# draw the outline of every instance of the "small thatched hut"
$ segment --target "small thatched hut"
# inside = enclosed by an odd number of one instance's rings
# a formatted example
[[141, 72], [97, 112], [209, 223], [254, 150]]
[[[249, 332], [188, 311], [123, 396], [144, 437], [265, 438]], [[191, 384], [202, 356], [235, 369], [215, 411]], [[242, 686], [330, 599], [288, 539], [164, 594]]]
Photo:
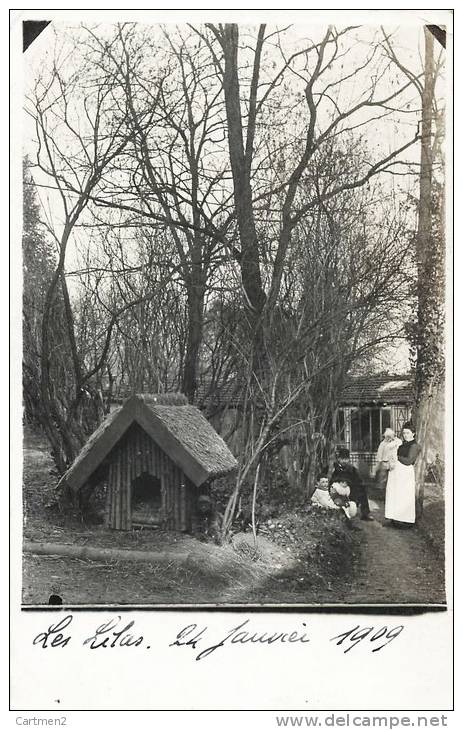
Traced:
[[138, 524], [161, 524], [169, 529], [186, 531], [190, 529], [192, 517], [196, 509], [199, 487], [210, 480], [235, 470], [238, 464], [225, 443], [197, 408], [188, 404], [183, 397], [169, 397], [143, 394], [132, 396], [119, 408], [112, 412], [92, 435], [59, 483], [58, 488], [67, 488], [75, 495], [90, 483], [106, 482], [105, 524], [112, 529], [127, 530]]

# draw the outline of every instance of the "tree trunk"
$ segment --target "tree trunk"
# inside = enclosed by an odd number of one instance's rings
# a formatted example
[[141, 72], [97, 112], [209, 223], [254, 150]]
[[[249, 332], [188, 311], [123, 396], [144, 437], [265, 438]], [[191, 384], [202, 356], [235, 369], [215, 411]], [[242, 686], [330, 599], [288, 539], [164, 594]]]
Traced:
[[425, 481], [427, 468], [428, 442], [429, 435], [428, 433], [430, 417], [432, 417], [432, 387], [430, 387], [428, 392], [422, 392], [421, 395], [420, 405], [417, 412], [417, 418], [419, 433], [418, 441], [422, 446], [415, 465], [415, 478], [416, 510], [417, 518], [421, 517], [423, 513], [425, 490]]
[[421, 516], [423, 511], [427, 445], [427, 432], [430, 413], [429, 409], [434, 389], [433, 376], [431, 365], [434, 354], [429, 352], [432, 345], [430, 339], [429, 326], [432, 322], [435, 299], [429, 289], [432, 284], [428, 264], [435, 259], [433, 248], [435, 244], [432, 234], [432, 176], [433, 172], [432, 127], [432, 112], [434, 81], [434, 38], [430, 31], [425, 27], [425, 64], [424, 87], [422, 95], [422, 122], [420, 172], [420, 194], [418, 216], [418, 228], [416, 240], [417, 278], [417, 325], [418, 339], [416, 368], [417, 438], [421, 448], [415, 467], [417, 507], [417, 517]]
[[185, 357], [182, 381], [182, 391], [191, 403], [193, 403], [197, 387], [197, 381], [199, 353], [203, 335], [204, 307], [205, 285], [204, 287], [203, 276], [198, 266], [193, 265], [191, 274], [188, 284], [188, 331]]
[[418, 332], [422, 334], [417, 353], [416, 374], [416, 391], [418, 404], [427, 384], [427, 349], [426, 334], [428, 318], [428, 308], [433, 303], [429, 301], [427, 281], [427, 266], [430, 256], [433, 258], [432, 217], [432, 181], [433, 165], [432, 142], [432, 111], [434, 80], [433, 65], [433, 56], [434, 40], [432, 34], [425, 27], [425, 69], [424, 88], [422, 96], [422, 124], [420, 170], [420, 192], [418, 216], [418, 228], [416, 240], [416, 252], [418, 285], [417, 298]]
[[245, 155], [240, 98], [240, 90], [238, 72], [238, 49], [239, 33], [237, 24], [226, 24], [223, 38], [224, 66], [224, 94], [227, 120], [229, 153], [233, 179], [234, 197], [241, 248], [240, 266], [243, 288], [247, 306], [258, 316], [262, 312], [266, 299], [261, 279], [259, 249], [254, 215], [250, 175], [250, 164]]

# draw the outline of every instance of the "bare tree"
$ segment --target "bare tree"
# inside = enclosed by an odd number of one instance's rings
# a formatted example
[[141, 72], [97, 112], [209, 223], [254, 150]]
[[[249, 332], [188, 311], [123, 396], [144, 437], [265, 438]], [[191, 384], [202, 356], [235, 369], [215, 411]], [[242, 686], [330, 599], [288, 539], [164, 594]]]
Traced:
[[[116, 120], [113, 113], [115, 100], [109, 85], [82, 77], [81, 70], [67, 76], [60, 67], [65, 65], [58, 55], [49, 74], [39, 77], [27, 102], [27, 111], [35, 123], [37, 143], [34, 165], [38, 177], [46, 182], [61, 205], [61, 220], [48, 219], [47, 228], [57, 250], [57, 264], [49, 283], [44, 300], [41, 331], [40, 358], [40, 391], [44, 425], [58, 469], [62, 472], [73, 459], [85, 439], [80, 413], [85, 407], [92, 379], [104, 366], [115, 318], [114, 314], [103, 337], [98, 359], [90, 368], [86, 368], [78, 348], [73, 308], [66, 275], [66, 252], [76, 226], [87, 207], [91, 198], [102, 183], [104, 171], [123, 151], [130, 137], [125, 126], [123, 114]], [[65, 334], [69, 349], [69, 361], [63, 364], [69, 388], [65, 388], [62, 381], [55, 382], [52, 364], [56, 357], [51, 336], [53, 329], [52, 324], [59, 296], [63, 302]], [[76, 118], [76, 109], [80, 104], [84, 114]], [[88, 94], [90, 85], [93, 93], [90, 100]], [[73, 393], [68, 400], [66, 393]]]
[[[125, 160], [126, 172], [130, 179], [130, 193], [112, 177], [110, 194], [98, 199], [98, 204], [116, 207], [135, 213], [142, 220], [163, 221], [170, 234], [186, 294], [188, 317], [185, 357], [183, 362], [182, 389], [190, 399], [194, 398], [197, 385], [199, 353], [202, 340], [205, 300], [209, 278], [225, 257], [224, 240], [232, 218], [229, 213], [231, 195], [224, 181], [227, 172], [226, 159], [222, 153], [224, 125], [220, 95], [221, 88], [211, 71], [211, 63], [204, 43], [191, 42], [198, 37], [180, 30], [162, 33], [164, 44], [161, 50], [145, 37], [140, 38], [134, 26], [120, 26], [116, 30], [112, 44], [108, 47], [95, 33], [91, 33], [93, 55], [100, 54], [100, 64], [111, 62], [119, 92], [123, 95], [128, 111], [127, 122], [132, 131], [132, 142]], [[162, 77], [154, 84], [145, 81], [155, 52], [163, 68]]]
[[[400, 59], [394, 47], [393, 41], [383, 29], [384, 44], [391, 59], [402, 73], [416, 88], [421, 100], [421, 125], [418, 214], [415, 242], [415, 256], [417, 272], [416, 289], [416, 319], [410, 328], [410, 336], [415, 372], [417, 429], [421, 450], [416, 464], [417, 506], [418, 515], [422, 514], [424, 497], [424, 485], [428, 463], [436, 457], [435, 448], [431, 444], [431, 422], [436, 401], [443, 397], [445, 366], [444, 348], [445, 294], [445, 260], [444, 185], [442, 179], [443, 158], [442, 151], [444, 108], [436, 89], [444, 63], [444, 47], [436, 55], [433, 28], [424, 26], [424, 61], [423, 78], [413, 73]], [[440, 423], [438, 427], [443, 430], [444, 424]]]
[[[49, 225], [60, 257], [49, 297], [61, 288], [72, 369], [70, 380], [73, 397], [58, 409], [47, 364], [54, 356], [46, 336], [51, 317], [50, 303], [44, 307], [42, 395], [50, 422], [66, 435], [64, 466], [82, 438], [78, 415], [86, 385], [104, 373], [112, 383], [137, 388], [181, 387], [193, 400], [201, 377], [212, 391], [233, 380], [241, 394], [242, 469], [226, 520], [232, 518], [241, 484], [255, 472], [265, 454], [294, 436], [303, 489], [310, 490], [316, 465], [331, 449], [336, 401], [346, 373], [361, 355], [399, 332], [392, 325], [375, 334], [385, 309], [402, 294], [402, 258], [398, 241], [404, 226], [388, 209], [391, 224], [379, 234], [379, 203], [393, 193], [386, 174], [399, 175], [405, 152], [418, 137], [400, 135], [395, 147], [368, 144], [369, 132], [385, 118], [400, 120], [415, 100], [416, 88], [411, 79], [390, 85], [393, 63], [383, 42], [376, 39], [366, 47], [355, 41], [356, 28], [328, 29], [315, 41], [286, 42], [286, 30], [239, 28], [235, 25], [161, 29], [153, 37], [135, 25], [81, 29], [74, 32], [82, 63], [79, 73], [66, 80], [56, 61], [47, 86], [39, 81], [31, 104], [39, 141], [37, 164], [52, 183], [63, 207], [63, 227]], [[74, 247], [78, 235], [88, 239], [99, 253], [84, 258], [71, 286], [64, 260], [70, 239]]]
[[[343, 72], [333, 79], [335, 66], [342, 70], [348, 48], [342, 48], [342, 42], [354, 28], [339, 30], [328, 28], [321, 41], [307, 45], [287, 57], [282, 49], [284, 31], [267, 32], [265, 25], [260, 26], [253, 51], [252, 74], [249, 83], [249, 95], [245, 100], [246, 112], [242, 113], [243, 94], [240, 81], [240, 31], [236, 23], [207, 27], [216, 42], [210, 40], [209, 45], [223, 82], [223, 89], [226, 111], [230, 162], [233, 175], [235, 206], [241, 246], [241, 276], [248, 303], [258, 316], [266, 309], [270, 316], [279, 298], [285, 260], [294, 228], [305, 215], [320, 204], [319, 196], [315, 195], [302, 203], [297, 199], [301, 184], [317, 152], [334, 137], [374, 122], [378, 117], [395, 111], [394, 103], [401, 102], [413, 83], [408, 79], [398, 88], [381, 95], [381, 78], [386, 74], [388, 65], [378, 59], [380, 44], [375, 42], [363, 63], [358, 62], [349, 73]], [[256, 195], [252, 192], [251, 179], [259, 126], [275, 95], [282, 92], [280, 88], [284, 74], [293, 74], [300, 79], [299, 108], [306, 108], [299, 143], [293, 147], [294, 161], [283, 180]], [[264, 291], [261, 268], [261, 260], [256, 223], [256, 207], [259, 202], [281, 193], [278, 203], [280, 217], [277, 244], [268, 291]], [[344, 190], [352, 190], [365, 184], [375, 175], [390, 169], [404, 151], [418, 140], [417, 133], [391, 152], [371, 162], [366, 160], [355, 176], [339, 185], [335, 182], [323, 192], [323, 200], [329, 200]], [[344, 84], [365, 73], [367, 69], [373, 69], [358, 101], [341, 110], [336, 100], [336, 94]], [[263, 81], [263, 49], [270, 39], [278, 46], [282, 59], [278, 72], [269, 79], [267, 72]], [[330, 105], [334, 111], [322, 113], [323, 104]]]

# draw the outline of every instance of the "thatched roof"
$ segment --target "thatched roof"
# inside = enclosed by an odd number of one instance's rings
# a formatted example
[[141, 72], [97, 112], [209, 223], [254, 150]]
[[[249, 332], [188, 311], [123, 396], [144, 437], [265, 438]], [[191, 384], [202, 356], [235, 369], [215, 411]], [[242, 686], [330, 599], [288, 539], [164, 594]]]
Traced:
[[167, 394], [171, 397], [144, 394], [132, 396], [119, 408], [112, 412], [91, 436], [71, 466], [63, 476], [58, 486], [68, 485], [75, 492], [82, 486], [103, 462], [117, 442], [134, 422], [138, 423], [145, 431], [197, 487], [209, 479], [218, 477], [237, 469], [237, 463], [224, 441], [196, 407], [187, 404], [183, 396]]

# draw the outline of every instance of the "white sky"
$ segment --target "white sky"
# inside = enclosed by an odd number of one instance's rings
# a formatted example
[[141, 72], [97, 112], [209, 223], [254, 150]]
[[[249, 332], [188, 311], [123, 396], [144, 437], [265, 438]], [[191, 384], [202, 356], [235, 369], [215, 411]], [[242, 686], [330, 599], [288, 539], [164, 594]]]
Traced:
[[[24, 56], [24, 90], [26, 95], [30, 92], [41, 66], [50, 69], [53, 59], [56, 29], [59, 45], [69, 28], [67, 23], [53, 23], [34, 42]], [[368, 127], [368, 135], [372, 146], [377, 148], [378, 156], [386, 154], [410, 137], [416, 129], [418, 114], [410, 114], [401, 118], [401, 124], [397, 118], [393, 118], [371, 123]], [[394, 44], [401, 61], [413, 71], [419, 73], [421, 64], [420, 55], [420, 47], [422, 43], [422, 31], [417, 18], [405, 13], [399, 19], [408, 21], [410, 25], [392, 26], [386, 30], [394, 30]], [[380, 28], [364, 27], [353, 33], [358, 40], [356, 47], [347, 54], [345, 68], [334, 67], [330, 81], [336, 81], [336, 73], [342, 73], [358, 64], [371, 47], [371, 42]], [[291, 53], [306, 42], [307, 37], [317, 42], [326, 31], [326, 24], [320, 25], [301, 23], [295, 25], [284, 34], [286, 52]], [[368, 80], [360, 75], [351, 82], [347, 80], [343, 85], [339, 99], [341, 108], [348, 108], [358, 96], [362, 82]], [[31, 120], [26, 114], [24, 120], [24, 147], [27, 152], [33, 153], [35, 146], [35, 131]], [[50, 194], [42, 189], [41, 198], [45, 205], [53, 210], [55, 218], [59, 219], [59, 206]], [[386, 80], [379, 86], [376, 98], [390, 94], [391, 85]], [[407, 152], [407, 159], [416, 163], [419, 159], [419, 146], [416, 145]], [[419, 108], [416, 93], [412, 90], [409, 96], [412, 107]], [[104, 35], [111, 34], [111, 26], [102, 25], [98, 32]], [[361, 112], [354, 117], [357, 124], [366, 118], [366, 112]], [[278, 68], [281, 63], [281, 55], [275, 50], [275, 62]], [[160, 35], [159, 26], [154, 25], [151, 31], [152, 36]], [[66, 65], [66, 70], [73, 72], [72, 55]], [[241, 39], [246, 40], [246, 29], [241, 27]], [[301, 88], [301, 81], [292, 77], [293, 83]], [[44, 184], [45, 180], [38, 175], [35, 180], [40, 184]], [[319, 117], [323, 121], [323, 109]], [[398, 78], [402, 81], [403, 76], [399, 74]], [[321, 90], [325, 84], [320, 85]]]

